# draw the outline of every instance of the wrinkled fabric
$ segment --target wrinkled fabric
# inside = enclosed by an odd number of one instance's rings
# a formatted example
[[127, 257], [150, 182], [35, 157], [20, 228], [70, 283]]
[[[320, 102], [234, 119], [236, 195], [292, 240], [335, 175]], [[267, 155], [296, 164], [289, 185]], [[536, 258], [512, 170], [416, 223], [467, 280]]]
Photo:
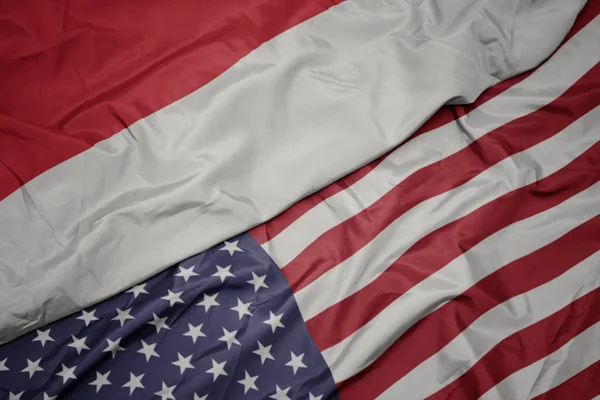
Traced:
[[463, 1], [450, 3], [434, 1], [350, 0], [311, 18], [267, 42], [201, 88], [31, 180], [0, 202], [0, 341], [8, 341], [28, 331], [97, 302], [151, 276], [182, 259], [267, 220], [296, 201], [379, 156], [408, 137], [442, 105], [472, 102], [488, 86], [538, 65], [558, 46], [585, 1]]
[[[243, 234], [187, 259], [127, 291], [112, 297], [88, 309], [47, 325], [37, 332], [30, 332], [0, 347], [0, 399], [15, 398], [8, 393], [21, 394], [19, 400], [58, 398], [70, 399], [189, 400], [231, 399], [262, 400], [269, 398], [280, 388], [291, 398], [339, 400], [331, 374], [308, 332], [283, 274], [250, 235]], [[38, 363], [31, 373], [23, 373], [21, 365], [29, 365], [32, 361]], [[172, 397], [160, 397], [165, 387], [169, 388]], [[99, 386], [93, 386], [98, 373], [104, 377]], [[249, 374], [254, 378], [243, 387], [241, 383]], [[131, 378], [132, 374], [137, 377], [137, 384], [131, 388]], [[296, 363], [289, 363], [293, 353]]]

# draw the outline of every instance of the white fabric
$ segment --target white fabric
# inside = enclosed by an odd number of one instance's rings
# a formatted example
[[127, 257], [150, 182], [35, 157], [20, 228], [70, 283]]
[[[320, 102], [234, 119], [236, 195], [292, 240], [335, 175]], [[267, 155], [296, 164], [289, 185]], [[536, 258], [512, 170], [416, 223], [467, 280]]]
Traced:
[[[472, 140], [476, 140], [504, 124], [542, 108], [562, 94], [600, 60], [600, 52], [588, 51], [599, 41], [600, 17], [596, 19], [566, 43], [528, 78], [477, 108], [459, 119], [417, 137], [394, 151], [372, 171], [349, 188], [338, 193], [318, 204], [280, 233], [262, 246], [282, 269], [312, 242], [325, 232], [371, 205], [396, 185], [416, 171], [453, 154], [468, 146]], [[467, 129], [470, 135], [464, 134]]]
[[270, 40], [206, 86], [36, 178], [0, 203], [0, 341], [7, 341], [23, 333], [106, 298], [188, 256], [270, 218], [299, 199], [377, 157], [409, 136], [445, 102], [471, 102], [491, 84], [536, 66], [559, 44], [586, 0], [457, 0], [453, 1], [349, 0]]
[[483, 395], [479, 400], [528, 399], [532, 399], [555, 388], [595, 363], [600, 360], [600, 321], [581, 333], [551, 354], [512, 374]]
[[[508, 158], [493, 166], [459, 187], [424, 201], [404, 214], [387, 227], [376, 237], [352, 256], [329, 271], [295, 294], [300, 309], [305, 320], [310, 319], [333, 305], [359, 291], [377, 278], [410, 247], [423, 237], [449, 223], [463, 217], [500, 196], [553, 174], [600, 140], [600, 132], [597, 132], [597, 123], [600, 119], [600, 106], [555, 136], [525, 151]], [[458, 290], [457, 281], [464, 285], [470, 281], [460, 282], [459, 275], [455, 271], [448, 276], [453, 285], [452, 290]], [[454, 294], [459, 294], [475, 282], [471, 282]], [[395, 319], [382, 316], [382, 321], [388, 323]], [[382, 329], [372, 329], [382, 338], [383, 334]], [[527, 241], [528, 245], [536, 242], [537, 237]], [[399, 315], [397, 311], [390, 311], [390, 315]], [[484, 271], [483, 265], [476, 265]], [[334, 286], [336, 290], [328, 290]], [[448, 298], [446, 293], [442, 298]], [[410, 235], [403, 234], [410, 231]]]
[[[548, 210], [521, 221], [512, 224], [488, 237], [470, 250], [453, 260], [443, 268], [406, 292], [375, 317], [347, 338], [322, 352], [336, 382], [342, 381], [356, 374], [366, 367], [378, 357], [399, 337], [418, 321], [430, 312], [461, 293], [480, 280], [511, 262], [532, 252], [556, 240], [574, 228], [600, 213], [600, 204], [597, 200], [600, 195], [600, 184], [596, 184], [587, 190]], [[378, 342], [377, 346], [369, 345]]]
[[[585, 260], [551, 281], [530, 291], [512, 298], [485, 313], [440, 351], [422, 363], [385, 391], [378, 399], [383, 400], [396, 400], [401, 397], [407, 400], [417, 400], [424, 399], [456, 380], [496, 345], [509, 336], [547, 317], [581, 297], [600, 287], [600, 252], [596, 252]], [[597, 183], [596, 193], [600, 186]]]

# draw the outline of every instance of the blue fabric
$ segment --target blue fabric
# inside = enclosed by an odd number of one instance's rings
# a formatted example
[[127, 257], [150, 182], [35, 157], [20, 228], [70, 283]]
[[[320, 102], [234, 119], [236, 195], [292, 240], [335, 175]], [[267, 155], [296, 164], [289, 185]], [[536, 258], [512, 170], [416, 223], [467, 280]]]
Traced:
[[[72, 399], [204, 399], [267, 399], [273, 396], [277, 399], [338, 399], [334, 383], [328, 368], [308, 332], [286, 279], [270, 258], [247, 233], [190, 258], [151, 278], [142, 286], [113, 297], [86, 310], [56, 322], [0, 347], [0, 399]], [[259, 340], [264, 349], [263, 357], [256, 353]], [[165, 317], [168, 328], [160, 326], [160, 319]], [[138, 352], [143, 348], [142, 339], [147, 350], [145, 354]], [[227, 375], [218, 374], [221, 367]], [[219, 304], [211, 306], [211, 298]], [[238, 383], [248, 377], [245, 384]]]

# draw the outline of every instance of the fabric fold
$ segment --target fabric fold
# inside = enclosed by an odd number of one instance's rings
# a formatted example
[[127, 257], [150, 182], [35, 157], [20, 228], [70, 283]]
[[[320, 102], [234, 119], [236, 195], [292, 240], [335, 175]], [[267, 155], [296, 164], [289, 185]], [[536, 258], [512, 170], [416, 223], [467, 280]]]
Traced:
[[444, 104], [473, 102], [487, 87], [538, 65], [558, 46], [586, 1], [466, 0], [455, 1], [349, 0], [331, 8], [269, 40], [206, 85], [62, 163], [51, 167], [0, 202], [0, 342], [6, 342], [24, 333], [107, 298], [154, 275], [178, 261], [272, 218], [295, 202], [378, 157], [405, 140]]

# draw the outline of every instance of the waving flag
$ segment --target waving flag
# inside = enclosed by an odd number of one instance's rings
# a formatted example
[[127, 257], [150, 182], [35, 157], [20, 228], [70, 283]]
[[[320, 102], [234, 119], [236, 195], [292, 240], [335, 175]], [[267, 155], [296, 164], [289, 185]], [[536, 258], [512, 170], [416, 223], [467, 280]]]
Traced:
[[298, 200], [380, 156], [407, 138], [445, 103], [472, 103], [485, 88], [538, 65], [559, 45], [586, 1], [460, 0], [456, 3], [394, 0], [353, 0], [348, 2], [275, 0], [189, 0], [140, 2], [132, 1], [62, 0], [41, 6], [34, 0], [2, 3], [3, 36], [1, 73], [3, 80], [0, 110], [0, 199], [0, 342], [4, 342], [116, 294], [178, 262], [272, 218]]
[[[306, 20], [259, 48], [196, 93], [141, 120], [73, 158], [82, 149], [53, 147], [69, 135], [49, 141], [56, 157], [70, 158], [34, 178], [45, 166], [27, 162], [19, 173], [7, 167], [10, 177], [26, 176], [0, 204], [0, 215], [14, 231], [1, 232], [2, 300], [1, 332], [6, 344], [0, 346], [0, 398], [12, 400], [49, 399], [308, 399], [594, 399], [600, 393], [600, 1], [585, 5], [561, 46], [538, 69], [491, 86], [474, 104], [445, 106], [408, 139], [379, 158], [288, 208], [271, 220], [154, 274], [164, 263], [265, 216], [337, 174], [336, 153], [317, 140], [298, 148], [298, 161], [307, 162], [304, 151], [333, 155], [306, 168], [323, 168], [324, 176], [307, 185], [308, 175], [276, 169], [252, 185], [266, 193], [230, 191], [228, 174], [235, 169], [243, 179], [255, 176], [242, 169], [255, 162], [273, 168], [272, 161], [290, 154], [274, 152], [295, 132], [289, 120], [309, 128], [292, 113], [288, 122], [273, 114], [267, 127], [282, 127], [283, 142], [266, 143], [237, 147], [234, 131], [243, 123], [258, 123], [245, 106], [261, 85], [236, 80], [245, 74], [263, 76], [264, 47], [281, 51], [277, 59], [285, 64], [285, 45], [310, 39], [309, 47], [319, 48], [329, 25], [351, 16], [368, 31], [383, 21], [391, 2], [371, 3], [351, 1], [324, 11], [305, 4], [293, 9], [270, 3], [264, 16], [287, 16], [290, 26]], [[291, 65], [340, 90], [333, 103], [345, 108], [343, 96], [362, 87], [348, 87], [352, 73], [367, 73], [350, 62], [330, 76], [310, 59], [305, 70], [295, 57]], [[206, 132], [205, 128], [222, 129], [214, 159], [165, 162], [169, 155], [200, 144], [181, 132]], [[112, 103], [85, 105], [56, 125], [61, 132], [73, 128], [95, 143], [100, 137], [87, 129], [98, 121], [87, 112], [121, 116]], [[22, 136], [1, 136], [11, 147], [32, 132], [50, 132], [16, 117], [7, 124]], [[314, 88], [294, 86], [286, 74], [279, 83], [300, 97], [281, 95], [281, 102], [303, 100], [289, 109], [298, 110]], [[440, 26], [455, 11], [424, 1], [414, 12], [436, 17]], [[181, 193], [213, 185], [221, 197], [205, 202]], [[175, 112], [186, 105], [206, 106], [209, 114], [187, 121]], [[198, 179], [187, 173], [202, 163], [211, 167], [222, 156], [228, 164]], [[352, 153], [365, 143], [358, 141], [338, 149], [354, 163], [371, 153]], [[497, 80], [527, 68], [512, 65], [506, 71], [489, 60], [479, 65], [501, 69], [491, 74]], [[47, 184], [60, 176], [73, 178], [53, 194], [62, 207], [47, 201], [54, 189]], [[513, 34], [524, 9], [534, 12], [536, 5], [514, 2]], [[398, 122], [374, 108], [381, 135], [389, 133], [385, 124]], [[331, 37], [341, 60], [357, 48]], [[152, 164], [145, 149], [162, 145], [164, 159]], [[558, 17], [564, 6], [550, 2], [543, 21]], [[498, 12], [489, 2], [470, 2], [468, 10]], [[171, 122], [182, 145], [160, 137]], [[275, 179], [292, 192], [271, 198]], [[422, 109], [414, 122], [422, 119], [432, 103], [422, 102], [406, 109]], [[484, 87], [475, 83], [456, 95], [468, 97]], [[208, 4], [206, 15], [223, 15], [222, 5]], [[259, 34], [272, 36], [289, 27], [277, 24]], [[65, 187], [79, 187], [72, 202], [62, 196]], [[219, 107], [226, 107], [232, 124], [215, 117]], [[30, 224], [19, 227], [22, 218], [13, 205], [21, 204]], [[120, 122], [127, 126], [141, 116], [138, 109]], [[47, 231], [74, 220], [79, 222], [65, 231]], [[19, 255], [28, 271], [10, 269]], [[86, 202], [94, 192], [104, 198], [91, 206]], [[72, 215], [48, 215], [75, 205]], [[325, 115], [314, 114], [316, 126], [324, 127]], [[243, 13], [264, 12], [246, 3]], [[82, 24], [66, 12], [65, 24]], [[219, 100], [231, 90], [239, 100]], [[97, 188], [97, 176], [105, 177], [107, 187]], [[268, 103], [269, 111], [278, 112], [277, 102]], [[81, 217], [84, 210], [93, 210], [90, 220]], [[174, 65], [163, 65], [159, 72], [173, 71]], [[234, 58], [223, 57], [223, 70]], [[78, 308], [75, 314], [47, 323]], [[399, 44], [413, 43], [400, 34]], [[233, 28], [226, 35], [244, 36]], [[23, 239], [33, 232], [26, 250]], [[407, 124], [396, 139], [411, 130]], [[202, 75], [209, 81], [219, 73]], [[176, 208], [164, 206], [175, 199]]]
[[302, 319], [289, 286], [277, 267], [249, 235], [245, 234], [187, 260], [107, 301], [24, 336], [0, 348], [1, 382], [8, 399], [96, 398], [167, 399], [213, 399], [224, 398], [271, 399], [309, 398], [313, 399], [336, 398], [334, 382]]

